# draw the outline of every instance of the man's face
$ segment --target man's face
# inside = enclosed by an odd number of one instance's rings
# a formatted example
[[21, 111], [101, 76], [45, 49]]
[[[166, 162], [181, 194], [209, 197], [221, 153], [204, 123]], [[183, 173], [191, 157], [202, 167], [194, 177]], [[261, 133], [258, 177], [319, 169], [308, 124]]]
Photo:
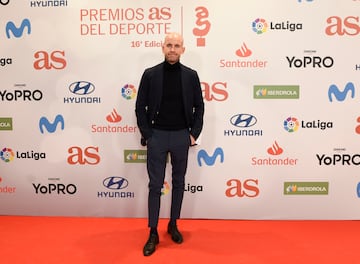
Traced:
[[180, 57], [184, 52], [185, 48], [183, 46], [183, 42], [182, 37], [176, 34], [174, 34], [166, 37], [163, 45], [162, 48], [163, 53], [165, 56], [166, 61], [170, 63], [171, 64], [173, 64], [179, 61]]

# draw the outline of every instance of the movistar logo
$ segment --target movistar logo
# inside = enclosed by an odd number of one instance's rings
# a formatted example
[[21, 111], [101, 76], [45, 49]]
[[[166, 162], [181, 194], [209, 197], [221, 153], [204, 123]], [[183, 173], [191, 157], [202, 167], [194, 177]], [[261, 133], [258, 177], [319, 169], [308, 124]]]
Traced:
[[44, 132], [44, 128], [50, 133], [54, 133], [56, 130], [59, 123], [61, 127], [61, 130], [64, 130], [65, 123], [64, 119], [62, 115], [57, 115], [55, 118], [54, 122], [50, 122], [46, 117], [41, 117], [39, 121], [39, 128], [41, 133], [43, 134]]
[[337, 85], [333, 84], [329, 87], [328, 93], [328, 97], [330, 102], [333, 102], [333, 95], [337, 100], [338, 101], [344, 101], [350, 91], [351, 95], [351, 99], [355, 97], [355, 87], [353, 83], [351, 82], [350, 82], [346, 84], [344, 90], [342, 91], [339, 89]]
[[10, 38], [10, 31], [16, 38], [20, 38], [23, 34], [26, 28], [29, 35], [31, 32], [31, 24], [29, 20], [30, 19], [24, 19], [21, 24], [20, 27], [16, 27], [14, 23], [11, 21], [9, 21], [6, 25], [6, 34], [7, 38]]
[[220, 157], [220, 162], [223, 163], [224, 161], [224, 153], [222, 149], [222, 148], [217, 147], [214, 152], [211, 156], [204, 150], [200, 150], [198, 153], [197, 159], [199, 166], [202, 166], [202, 160], [204, 161], [206, 165], [211, 166], [212, 166], [215, 164], [217, 157]]

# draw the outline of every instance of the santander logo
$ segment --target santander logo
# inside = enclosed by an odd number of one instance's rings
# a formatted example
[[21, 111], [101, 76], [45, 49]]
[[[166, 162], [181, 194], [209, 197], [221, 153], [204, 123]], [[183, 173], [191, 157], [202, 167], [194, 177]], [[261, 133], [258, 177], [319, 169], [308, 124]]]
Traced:
[[117, 123], [121, 121], [122, 119], [122, 118], [117, 112], [115, 108], [114, 108], [112, 112], [106, 116], [106, 120], [111, 123]]
[[236, 55], [240, 57], [247, 57], [251, 56], [252, 52], [246, 45], [244, 42], [241, 47], [237, 50], [236, 51]]
[[277, 142], [276, 140], [273, 145], [267, 149], [267, 153], [271, 155], [279, 155], [283, 153], [283, 149], [281, 148]]
[[[277, 141], [274, 141], [274, 142], [271, 146], [267, 148], [267, 153], [272, 156], [258, 157], [255, 156], [251, 158], [251, 165], [256, 166], [295, 166], [297, 165], [299, 160], [296, 158], [279, 156], [282, 155], [284, 151], [282, 147], [279, 145]], [[275, 156], [277, 157], [272, 157]]]

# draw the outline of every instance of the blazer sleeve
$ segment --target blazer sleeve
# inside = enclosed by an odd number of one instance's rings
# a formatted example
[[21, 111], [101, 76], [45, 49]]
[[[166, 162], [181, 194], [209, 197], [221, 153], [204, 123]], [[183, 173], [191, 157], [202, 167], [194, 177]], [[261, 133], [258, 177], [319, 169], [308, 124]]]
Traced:
[[146, 69], [143, 74], [140, 81], [137, 97], [135, 107], [135, 112], [137, 120], [137, 124], [140, 131], [142, 137], [146, 140], [150, 137], [151, 137], [152, 131], [149, 122], [149, 86], [150, 88], [149, 81], [149, 69]]
[[190, 134], [196, 139], [198, 138], [201, 132], [203, 127], [204, 105], [204, 104], [200, 82], [198, 75], [196, 71], [193, 71], [193, 78], [192, 76], [193, 84], [193, 95], [192, 120], [190, 128]]

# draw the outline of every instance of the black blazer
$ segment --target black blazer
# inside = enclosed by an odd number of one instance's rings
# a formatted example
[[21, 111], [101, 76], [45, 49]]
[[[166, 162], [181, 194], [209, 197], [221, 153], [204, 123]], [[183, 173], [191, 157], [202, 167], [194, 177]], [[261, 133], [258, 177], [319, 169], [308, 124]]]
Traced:
[[[159, 64], [145, 70], [141, 78], [136, 101], [135, 111], [137, 119], [137, 124], [140, 130], [141, 136], [146, 140], [152, 136], [152, 126], [159, 111], [162, 95], [163, 84], [164, 62]], [[180, 63], [183, 101], [184, 105], [185, 115], [190, 134], [196, 139], [198, 138], [201, 132], [203, 125], [204, 105], [201, 87], [198, 75], [196, 71]]]

